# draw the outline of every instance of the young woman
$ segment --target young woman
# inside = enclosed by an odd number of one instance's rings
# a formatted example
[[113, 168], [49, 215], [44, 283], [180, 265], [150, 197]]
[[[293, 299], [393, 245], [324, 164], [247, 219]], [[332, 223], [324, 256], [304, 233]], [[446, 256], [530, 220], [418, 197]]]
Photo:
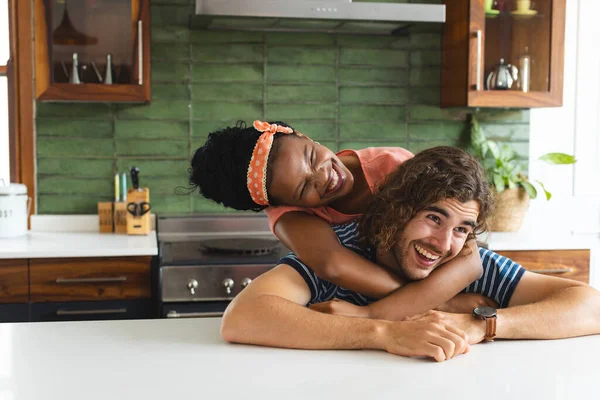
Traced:
[[[282, 122], [271, 123], [255, 121], [250, 128], [243, 123], [210, 134], [206, 143], [196, 151], [191, 163], [190, 184], [198, 186], [202, 195], [225, 206], [240, 210], [266, 211], [273, 233], [320, 277], [342, 287], [376, 298], [383, 297], [407, 283], [393, 273], [367, 260], [341, 245], [331, 226], [358, 219], [371, 202], [379, 184], [403, 162], [413, 156], [409, 151], [393, 147], [371, 148], [360, 150], [345, 150], [336, 154]], [[460, 281], [453, 279], [451, 284], [456, 286], [455, 294], [459, 292], [480, 276], [482, 270], [478, 252], [468, 251], [469, 257], [457, 257], [454, 268], [460, 268], [463, 273]], [[414, 298], [415, 309], [420, 310], [419, 298]], [[440, 297], [438, 304], [444, 303], [450, 299]], [[452, 261], [443, 267], [450, 270]]]

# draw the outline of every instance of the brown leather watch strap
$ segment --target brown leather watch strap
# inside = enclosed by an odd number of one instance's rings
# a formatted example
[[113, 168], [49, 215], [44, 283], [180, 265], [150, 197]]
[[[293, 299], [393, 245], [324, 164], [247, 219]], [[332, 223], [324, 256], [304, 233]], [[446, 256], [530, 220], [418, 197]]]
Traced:
[[496, 322], [497, 318], [498, 317], [494, 316], [493, 317], [489, 317], [485, 318], [486, 326], [486, 332], [484, 338], [485, 341], [489, 342], [493, 341], [496, 336]]

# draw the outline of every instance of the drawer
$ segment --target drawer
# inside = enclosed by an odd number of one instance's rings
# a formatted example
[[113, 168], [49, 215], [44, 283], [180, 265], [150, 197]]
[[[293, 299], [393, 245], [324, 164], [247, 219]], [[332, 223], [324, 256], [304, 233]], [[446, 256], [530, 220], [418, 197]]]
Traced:
[[63, 301], [107, 300], [151, 298], [151, 257], [113, 257], [109, 258], [78, 258], [56, 259], [30, 259], [30, 297], [32, 302]]
[[73, 321], [96, 320], [137, 319], [145, 319], [152, 318], [156, 316], [152, 311], [151, 300], [99, 301], [45, 303], [31, 304], [31, 322], [50, 321]]
[[569, 279], [576, 280], [587, 284], [589, 283], [590, 263], [590, 250], [544, 250], [512, 251], [496, 250], [494, 251], [520, 264], [528, 271], [543, 274]]
[[0, 304], [0, 323], [11, 322], [27, 322], [30, 320], [29, 309], [29, 303], [24, 303], [22, 304]]
[[27, 260], [10, 259], [8, 260], [0, 260], [0, 303], [25, 303], [29, 301], [28, 267]]

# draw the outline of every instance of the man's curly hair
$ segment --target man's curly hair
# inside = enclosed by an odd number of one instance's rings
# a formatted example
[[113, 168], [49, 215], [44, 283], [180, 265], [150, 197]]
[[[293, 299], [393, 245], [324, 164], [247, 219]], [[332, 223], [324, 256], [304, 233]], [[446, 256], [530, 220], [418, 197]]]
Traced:
[[447, 146], [439, 146], [422, 151], [399, 166], [397, 170], [391, 173], [381, 185], [367, 211], [363, 216], [360, 225], [363, 237], [372, 245], [382, 251], [388, 251], [395, 245], [408, 222], [419, 212], [438, 201], [446, 199], [456, 199], [462, 203], [474, 200], [479, 204], [479, 214], [472, 236], [489, 230], [489, 218], [493, 209], [493, 196], [481, 165], [474, 157], [459, 148]]

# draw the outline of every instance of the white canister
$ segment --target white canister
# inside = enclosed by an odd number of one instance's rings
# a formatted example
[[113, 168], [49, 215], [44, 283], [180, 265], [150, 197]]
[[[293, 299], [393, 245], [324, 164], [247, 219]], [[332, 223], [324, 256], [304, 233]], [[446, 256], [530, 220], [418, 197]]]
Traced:
[[0, 186], [0, 238], [5, 237], [15, 237], [27, 234], [30, 200], [27, 196], [27, 187], [23, 184], [9, 184], [4, 186]]

